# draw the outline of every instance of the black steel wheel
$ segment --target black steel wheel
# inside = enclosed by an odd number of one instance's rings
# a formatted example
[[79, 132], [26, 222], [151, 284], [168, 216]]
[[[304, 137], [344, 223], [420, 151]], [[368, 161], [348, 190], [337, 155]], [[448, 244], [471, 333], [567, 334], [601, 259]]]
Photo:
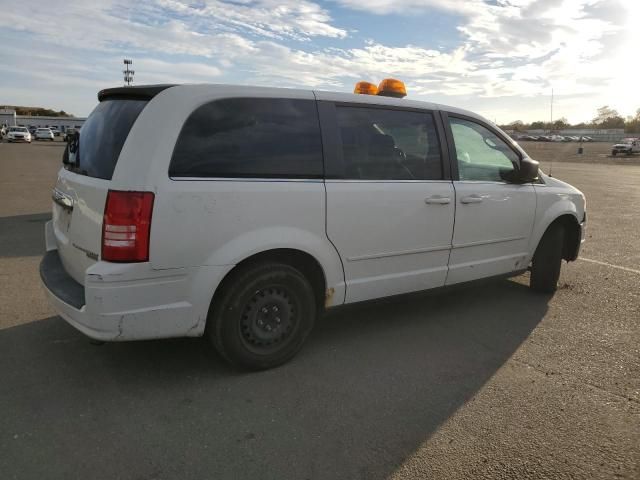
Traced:
[[246, 304], [239, 323], [240, 334], [247, 348], [257, 354], [267, 354], [276, 350], [292, 336], [298, 326], [298, 320], [297, 315], [300, 310], [299, 306], [295, 305], [295, 300], [287, 289], [276, 285], [258, 290]]
[[241, 268], [231, 274], [214, 298], [207, 322], [207, 333], [219, 353], [231, 363], [242, 368], [253, 370], [260, 370], [275, 367], [291, 359], [300, 349], [314, 325], [317, 312], [315, 295], [309, 282], [300, 271], [291, 266], [277, 263], [263, 263], [258, 265]]

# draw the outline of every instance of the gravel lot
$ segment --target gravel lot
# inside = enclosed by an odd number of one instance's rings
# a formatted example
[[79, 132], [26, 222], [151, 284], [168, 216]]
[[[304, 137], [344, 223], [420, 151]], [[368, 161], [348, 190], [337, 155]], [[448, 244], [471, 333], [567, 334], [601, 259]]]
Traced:
[[201, 339], [94, 345], [50, 311], [40, 288], [37, 266], [44, 249], [42, 226], [49, 217], [49, 198], [62, 153], [61, 142], [26, 145], [0, 145], [0, 479], [190, 479], [257, 478], [261, 479], [558, 478], [640, 478], [640, 157], [622, 161], [605, 158], [609, 145], [585, 144], [586, 155], [574, 159], [575, 144], [522, 144], [547, 170], [553, 156], [553, 175], [577, 186], [587, 195], [588, 237], [579, 261], [563, 266], [560, 289], [553, 298], [530, 293], [525, 276], [461, 288], [440, 295], [427, 294], [340, 309], [322, 320], [299, 357], [285, 367], [255, 375], [230, 371]]

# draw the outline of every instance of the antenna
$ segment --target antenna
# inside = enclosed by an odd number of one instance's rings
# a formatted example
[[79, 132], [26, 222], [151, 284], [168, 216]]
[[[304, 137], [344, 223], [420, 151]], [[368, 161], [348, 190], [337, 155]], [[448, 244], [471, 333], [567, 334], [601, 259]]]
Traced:
[[124, 59], [123, 62], [125, 66], [125, 70], [123, 70], [125, 86], [130, 86], [133, 81], [133, 79], [135, 72], [134, 70], [130, 70], [129, 66], [133, 64], [133, 61], [130, 59]]

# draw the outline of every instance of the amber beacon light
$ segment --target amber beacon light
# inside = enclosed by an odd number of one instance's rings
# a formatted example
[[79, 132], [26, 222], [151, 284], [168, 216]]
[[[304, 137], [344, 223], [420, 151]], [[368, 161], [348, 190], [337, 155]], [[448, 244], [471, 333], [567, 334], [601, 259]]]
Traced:
[[403, 82], [399, 80], [391, 78], [388, 78], [381, 81], [377, 89], [378, 93], [376, 94], [380, 96], [385, 96], [397, 98], [402, 98], [407, 95], [405, 86]]
[[364, 81], [360, 81], [355, 85], [354, 92], [356, 94], [375, 95], [378, 93], [378, 89], [376, 85], [372, 83]]

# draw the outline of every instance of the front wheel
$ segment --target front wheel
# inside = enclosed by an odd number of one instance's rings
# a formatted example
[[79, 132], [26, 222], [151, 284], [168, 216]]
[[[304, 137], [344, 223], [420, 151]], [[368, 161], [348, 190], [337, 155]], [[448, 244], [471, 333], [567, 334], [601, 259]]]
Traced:
[[544, 234], [534, 254], [531, 268], [530, 287], [535, 291], [543, 293], [554, 293], [556, 290], [561, 268], [562, 257], [564, 238], [564, 228], [558, 224], [550, 226]]
[[255, 266], [241, 269], [233, 273], [214, 300], [207, 322], [207, 332], [218, 352], [231, 363], [239, 367], [251, 370], [261, 370], [275, 367], [288, 361], [297, 354], [313, 327], [317, 313], [317, 307], [314, 292], [309, 282], [300, 271], [288, 265], [276, 263], [265, 263]]

